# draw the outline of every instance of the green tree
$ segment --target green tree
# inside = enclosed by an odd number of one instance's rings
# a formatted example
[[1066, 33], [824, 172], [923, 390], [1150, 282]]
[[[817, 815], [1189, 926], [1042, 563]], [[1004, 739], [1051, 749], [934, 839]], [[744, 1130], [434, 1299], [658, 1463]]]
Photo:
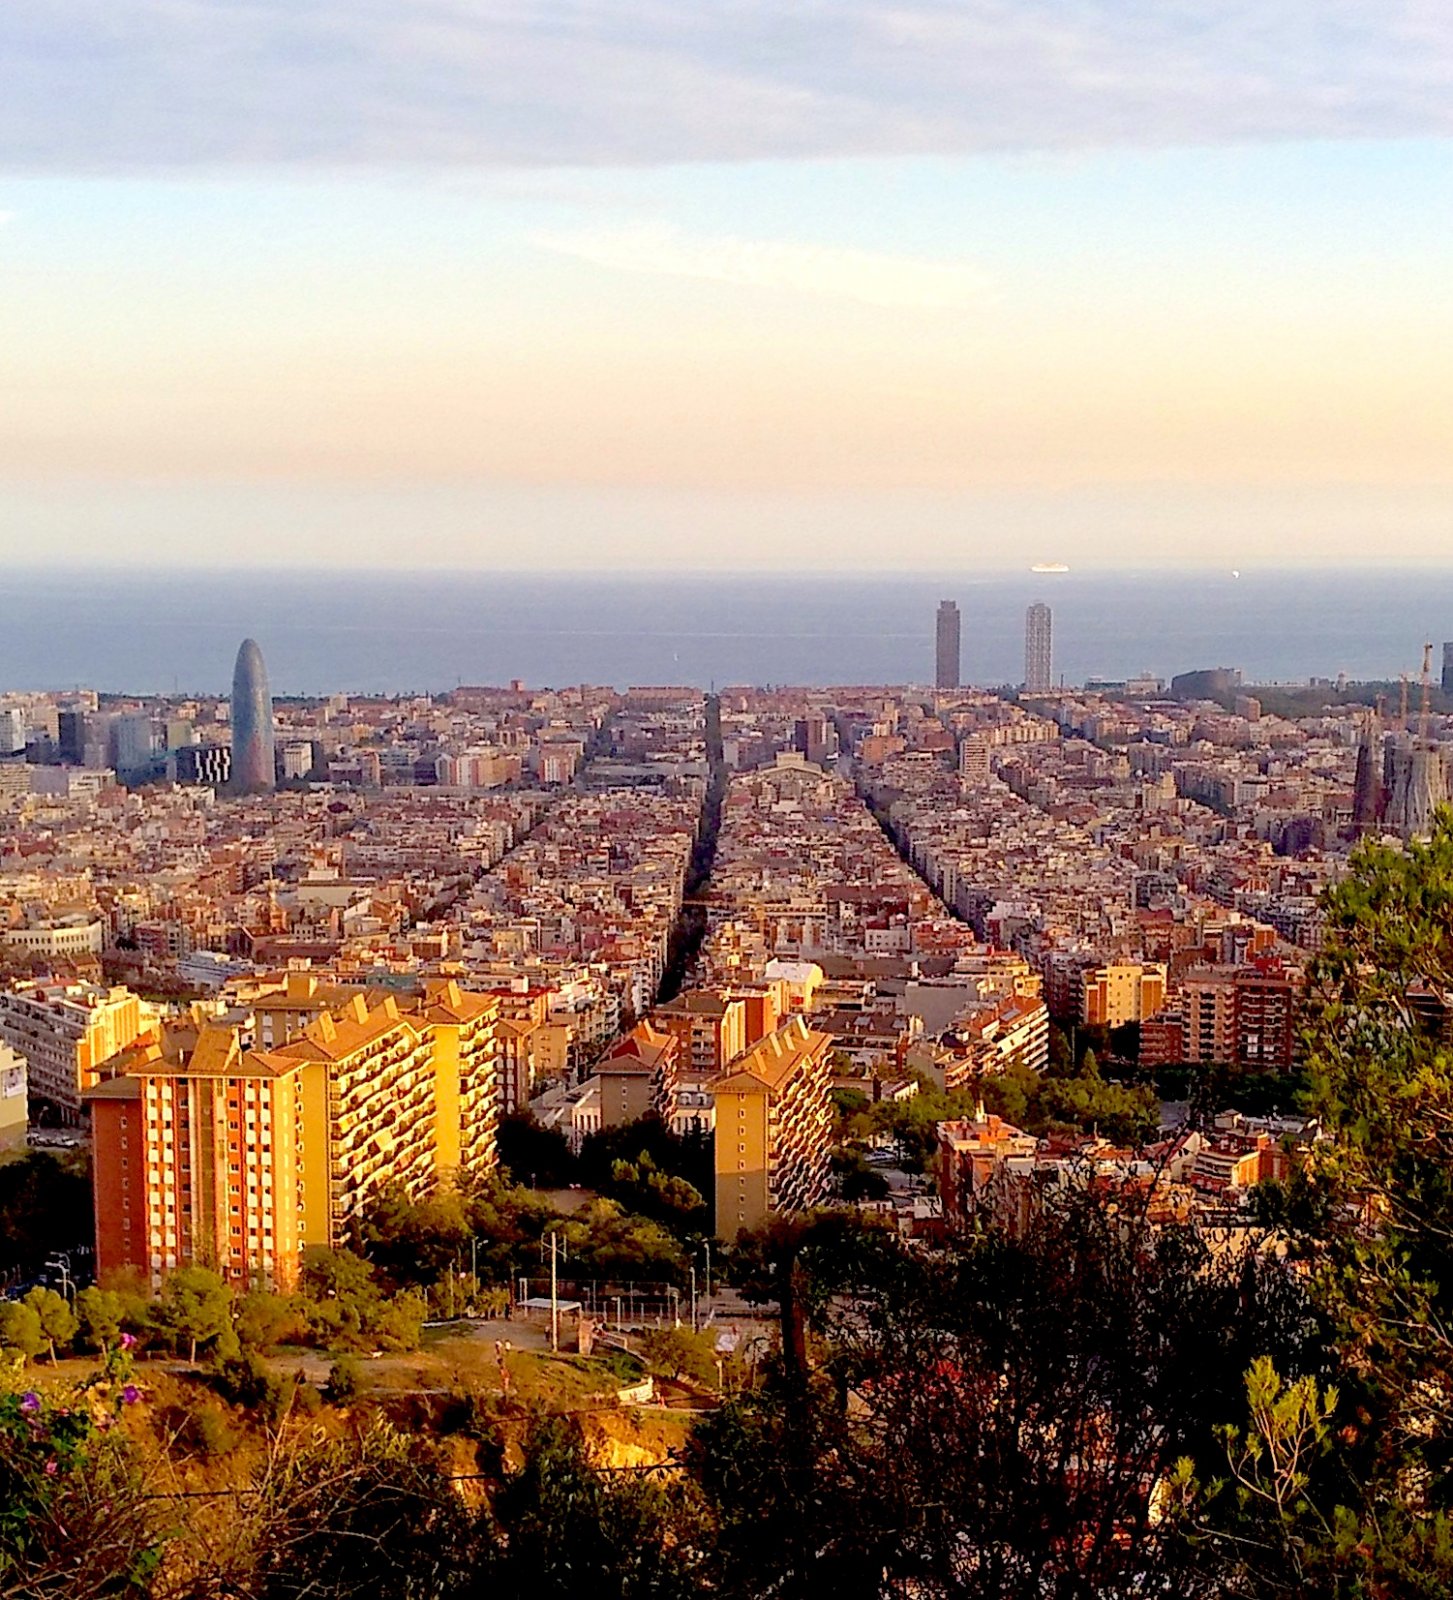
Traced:
[[1057, 1024], [1050, 1027], [1048, 1054], [1050, 1072], [1054, 1075], [1066, 1076], [1073, 1074], [1074, 1066], [1070, 1040], [1067, 1034]]
[[1267, 1356], [1254, 1360], [1246, 1376], [1247, 1422], [1224, 1428], [1227, 1475], [1206, 1487], [1197, 1482], [1192, 1460], [1183, 1457], [1167, 1477], [1167, 1520], [1216, 1553], [1209, 1570], [1219, 1572], [1227, 1594], [1336, 1594], [1350, 1590], [1338, 1573], [1338, 1547], [1354, 1525], [1343, 1512], [1328, 1520], [1317, 1507], [1312, 1490], [1322, 1464], [1332, 1448], [1332, 1424], [1338, 1403], [1338, 1392], [1310, 1375], [1286, 1383]]
[[587, 1187], [619, 1200], [634, 1209], [636, 1196], [614, 1188], [614, 1172], [617, 1162], [639, 1167], [645, 1159], [649, 1171], [680, 1179], [701, 1195], [713, 1187], [715, 1173], [713, 1148], [709, 1135], [677, 1135], [659, 1115], [651, 1113], [632, 1122], [602, 1129], [586, 1136], [581, 1149], [578, 1166], [578, 1180]]
[[622, 1281], [650, 1279], [682, 1283], [686, 1277], [687, 1259], [676, 1239], [658, 1223], [629, 1213], [615, 1200], [596, 1199], [565, 1222], [560, 1229], [568, 1246], [571, 1277]]
[[445, 1187], [420, 1202], [396, 1186], [386, 1188], [370, 1203], [364, 1218], [362, 1233], [363, 1248], [368, 1258], [395, 1285], [431, 1285], [452, 1268], [468, 1267], [472, 1234], [466, 1197], [454, 1188]]
[[1095, 1131], [1115, 1143], [1137, 1148], [1154, 1136], [1158, 1119], [1158, 1107], [1154, 1094], [1146, 1088], [1129, 1088], [1102, 1080], [1097, 1076], [1049, 1080], [1043, 1084], [1039, 1100], [1040, 1127], [1058, 1125], [1086, 1132]]
[[35, 1310], [52, 1363], [58, 1361], [57, 1346], [69, 1346], [75, 1336], [78, 1326], [77, 1319], [69, 1303], [64, 1296], [49, 1288], [37, 1287], [25, 1294], [23, 1303]]
[[610, 1180], [606, 1188], [609, 1195], [631, 1211], [659, 1222], [678, 1234], [699, 1231], [706, 1223], [706, 1203], [700, 1191], [685, 1179], [660, 1170], [648, 1151], [642, 1151], [634, 1161], [617, 1160], [612, 1164]]
[[714, 1334], [708, 1332], [694, 1332], [688, 1327], [668, 1327], [648, 1332], [642, 1341], [642, 1353], [650, 1370], [669, 1379], [688, 1378], [701, 1385], [714, 1385], [717, 1375]]
[[280, 1295], [262, 1288], [253, 1288], [236, 1304], [235, 1329], [242, 1348], [269, 1354], [282, 1344], [304, 1342], [308, 1333], [308, 1324], [302, 1308], [294, 1297]]
[[302, 1284], [304, 1292], [313, 1299], [364, 1300], [375, 1298], [379, 1294], [374, 1267], [368, 1260], [351, 1250], [314, 1246], [305, 1250], [302, 1266]]
[[438, 1452], [426, 1441], [405, 1435], [376, 1417], [355, 1433], [338, 1438], [321, 1431], [258, 1462], [249, 1503], [255, 1508], [246, 1569], [226, 1574], [230, 1587], [217, 1584], [206, 1592], [246, 1594], [252, 1600], [354, 1600], [434, 1600], [458, 1594], [470, 1560], [470, 1531], [463, 1505], [448, 1479]]
[[829, 1091], [839, 1136], [856, 1126], [859, 1119], [865, 1117], [872, 1104], [866, 1093], [855, 1089], [835, 1087]]
[[23, 1302], [7, 1301], [0, 1303], [0, 1349], [20, 1357], [23, 1361], [33, 1359], [46, 1346], [40, 1318], [34, 1307]]
[[1326, 895], [1324, 947], [1311, 969], [1307, 1005], [1308, 1106], [1327, 1134], [1283, 1198], [1278, 1217], [1313, 1267], [1320, 1299], [1337, 1320], [1341, 1358], [1337, 1441], [1342, 1477], [1309, 1490], [1341, 1530], [1336, 1537], [1341, 1581], [1366, 1593], [1445, 1593], [1453, 1589], [1453, 1476], [1453, 1192], [1453, 1051], [1448, 1043], [1449, 995], [1453, 993], [1453, 812], [1439, 812], [1430, 840], [1396, 848], [1375, 844], [1358, 848], [1347, 877]]
[[371, 1336], [380, 1348], [387, 1351], [406, 1352], [418, 1349], [424, 1320], [427, 1314], [427, 1302], [417, 1294], [404, 1292], [381, 1304], [365, 1326], [365, 1332]]
[[842, 1198], [847, 1201], [880, 1200], [889, 1193], [889, 1184], [882, 1174], [875, 1170], [860, 1150], [840, 1145], [831, 1152], [830, 1168]]
[[820, 1254], [807, 1227], [775, 1230], [777, 1288], [797, 1301], [812, 1337], [799, 1343], [784, 1329], [782, 1366], [699, 1426], [691, 1456], [718, 1531], [713, 1577], [723, 1594], [802, 1600], [827, 1592], [869, 1600], [902, 1590], [974, 1600], [1174, 1594], [1186, 1600], [1223, 1600], [1225, 1552], [1203, 1563], [1200, 1548], [1162, 1532], [1146, 1494], [1188, 1456], [1194, 1473], [1226, 1466], [1222, 1430], [1245, 1418], [1244, 1371], [1263, 1353], [1295, 1381], [1325, 1359], [1316, 1318], [1295, 1279], [1248, 1248], [1214, 1249], [1191, 1228], [1153, 1227], [1117, 1197], [1085, 1188], [1001, 1229], [989, 1222], [951, 1234], [940, 1252], [906, 1244], [888, 1230], [865, 1242], [822, 1237]]
[[1030, 1131], [1039, 1131], [1041, 1082], [1033, 1070], [1016, 1063], [1005, 1071], [985, 1078], [982, 1085], [982, 1097], [986, 1110], [998, 1115], [1011, 1125]]
[[104, 1351], [114, 1346], [120, 1337], [125, 1309], [122, 1297], [115, 1292], [91, 1285], [77, 1294], [75, 1305], [77, 1320], [83, 1337], [94, 1348]]
[[217, 1339], [231, 1328], [232, 1292], [215, 1272], [201, 1267], [191, 1266], [178, 1269], [164, 1280], [157, 1306], [159, 1323], [174, 1340], [189, 1347], [189, 1361], [196, 1362], [198, 1346]]
[[327, 1381], [327, 1394], [330, 1401], [336, 1405], [345, 1405], [356, 1398], [362, 1385], [362, 1369], [357, 1359], [345, 1353], [340, 1355], [331, 1365]]
[[536, 1187], [563, 1187], [577, 1180], [577, 1161], [566, 1136], [557, 1129], [547, 1128], [527, 1111], [510, 1114], [501, 1120], [498, 1133], [498, 1159], [501, 1170], [518, 1183]]

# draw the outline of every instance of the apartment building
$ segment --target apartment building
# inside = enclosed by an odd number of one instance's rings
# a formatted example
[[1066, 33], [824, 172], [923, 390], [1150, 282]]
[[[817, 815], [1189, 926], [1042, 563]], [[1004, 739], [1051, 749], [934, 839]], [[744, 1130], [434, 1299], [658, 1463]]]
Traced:
[[29, 1095], [50, 1101], [71, 1121], [79, 1116], [82, 1092], [96, 1082], [100, 1065], [132, 1044], [153, 1019], [152, 1009], [125, 987], [106, 988], [86, 983], [23, 982], [0, 993], [0, 1039], [25, 1058], [29, 1071]]
[[1182, 986], [1183, 1008], [1183, 1059], [1192, 1062], [1229, 1062], [1235, 1060], [1237, 1031], [1236, 1024], [1236, 991], [1229, 974], [1220, 974], [1208, 969], [1200, 969], [1189, 973]]
[[1130, 1023], [1139, 1023], [1152, 1018], [1165, 1002], [1168, 971], [1164, 963], [1118, 962], [1086, 970], [1082, 975], [1080, 1018], [1082, 1025], [1114, 1028]]
[[675, 1036], [680, 1041], [683, 1064], [698, 1072], [720, 1072], [747, 1048], [747, 1001], [718, 991], [689, 990], [672, 1002], [655, 1008], [651, 1019], [656, 1027]]
[[831, 1036], [812, 1030], [799, 1014], [757, 1044], [710, 1085], [715, 1116], [716, 1228], [727, 1239], [764, 1222], [772, 1214], [805, 1210], [822, 1198], [827, 1172], [831, 1122], [829, 1104]]
[[1239, 966], [1202, 966], [1190, 968], [1167, 1007], [1150, 1023], [1141, 1026], [1140, 1064], [1153, 1067], [1175, 1061], [1227, 1063], [1261, 1071], [1289, 1071], [1300, 1058], [1300, 1007], [1304, 980], [1301, 971], [1270, 958]]
[[682, 1049], [680, 1038], [643, 1021], [618, 1041], [596, 1064], [595, 1076], [598, 1081], [601, 1127], [618, 1126], [654, 1113], [670, 1124], [674, 1118]]
[[155, 1029], [115, 1063], [116, 1073], [88, 1090], [95, 1158], [98, 1270], [134, 1266], [154, 1282], [181, 1264], [207, 1264], [238, 1285], [260, 1279], [284, 1290], [296, 1284], [302, 1253], [310, 1245], [338, 1246], [370, 1200], [387, 1185], [421, 1196], [453, 1168], [493, 1168], [499, 1097], [493, 999], [443, 982], [414, 1001], [357, 992], [337, 1009], [324, 1012], [275, 1049], [246, 1048], [241, 1027], [197, 1011], [170, 1027]]
[[[155, 1284], [167, 1273], [190, 1263], [210, 1267], [240, 1286], [260, 1279], [283, 1291], [295, 1287], [304, 1243], [332, 1241], [305, 1238], [303, 1159], [309, 1085], [301, 1063], [277, 1063], [242, 1050], [235, 1028], [217, 1024], [202, 1027], [189, 1047], [153, 1036], [128, 1053], [127, 1070], [86, 1090], [92, 1116], [98, 1273], [133, 1266]], [[318, 1208], [326, 1217], [326, 1186]]]
[[9, 1150], [24, 1150], [28, 1134], [28, 1092], [27, 1069], [25, 1060], [8, 1045], [0, 1043], [0, 1155]]
[[431, 1047], [434, 1075], [435, 1119], [435, 1165], [441, 1176], [457, 1170], [490, 1171], [497, 1165], [497, 1136], [501, 1105], [497, 1035], [500, 1003], [495, 995], [467, 992], [453, 979], [425, 982], [423, 995], [408, 1013], [422, 1028]]
[[975, 1118], [946, 1120], [937, 1125], [937, 1177], [944, 1218], [962, 1222], [980, 1209], [984, 1195], [1009, 1162], [1032, 1159], [1040, 1141], [994, 1114], [982, 1111]]

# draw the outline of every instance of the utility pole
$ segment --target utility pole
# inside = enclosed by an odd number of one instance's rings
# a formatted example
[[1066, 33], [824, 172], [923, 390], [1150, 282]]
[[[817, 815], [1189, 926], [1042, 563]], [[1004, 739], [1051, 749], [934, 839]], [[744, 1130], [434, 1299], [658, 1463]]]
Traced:
[[691, 1315], [692, 1332], [698, 1332], [698, 1315], [696, 1265], [692, 1260], [690, 1267]]
[[568, 1261], [568, 1250], [558, 1232], [552, 1231], [548, 1236], [550, 1255], [551, 1342], [552, 1351], [558, 1353], [559, 1343], [558, 1260], [562, 1253]]

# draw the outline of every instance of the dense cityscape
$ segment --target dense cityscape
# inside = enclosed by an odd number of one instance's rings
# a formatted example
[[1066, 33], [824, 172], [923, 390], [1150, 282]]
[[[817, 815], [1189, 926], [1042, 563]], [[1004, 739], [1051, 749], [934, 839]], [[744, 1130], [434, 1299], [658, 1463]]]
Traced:
[[1449, 1600], [1453, 1585], [1453, 358], [1453, 24], [1425, 2], [857, 0], [802, 6], [458, 0], [9, 0], [0, 23], [0, 1600]]
[[[458, 1166], [493, 1170], [499, 1118], [526, 1113], [571, 1141], [653, 1108], [678, 1132], [716, 1128], [720, 1096], [774, 1040], [786, 1051], [768, 1074], [784, 1141], [800, 1109], [809, 1127], [788, 1156], [754, 1144], [750, 1187], [718, 1150], [718, 1236], [828, 1196], [829, 1092], [901, 1101], [925, 1081], [952, 1092], [1049, 1065], [1050, 1026], [1094, 1040], [1125, 1081], [1147, 1084], [1213, 1064], [1274, 1086], [1297, 1066], [1303, 965], [1321, 941], [1320, 895], [1362, 833], [1424, 831], [1447, 787], [1425, 690], [1416, 729], [1347, 699], [1278, 716], [1222, 669], [1159, 683], [1052, 686], [1050, 608], [1029, 608], [1023, 686], [991, 693], [959, 686], [959, 608], [945, 600], [936, 618], [934, 689], [778, 690], [465, 688], [433, 698], [273, 702], [257, 644], [239, 648], [232, 697], [139, 701], [87, 693], [6, 696], [3, 867], [7, 1143], [24, 1143], [28, 1107], [39, 1138], [95, 1138], [100, 1269], [132, 1266], [150, 1278], [204, 1260], [235, 1280], [295, 1285], [303, 1245], [341, 1243], [371, 1193], [394, 1181], [416, 1190]], [[331, 1029], [362, 1004], [358, 1051], [407, 1037], [420, 1083], [416, 1118], [364, 1180], [359, 1162], [399, 1097], [379, 1093], [328, 1135], [328, 1162], [353, 1176], [349, 1197], [305, 1207], [300, 1175], [276, 1167], [301, 1083], [279, 1055], [310, 1027]], [[1228, 1112], [1212, 1137], [1189, 1133], [1156, 1169], [1168, 1203], [1216, 1217], [1241, 1204], [1291, 1124]], [[251, 1137], [186, 1151], [147, 1142], [191, 1121], [202, 1055], [208, 1095], [247, 1105]], [[475, 1017], [448, 1096], [423, 1081], [439, 1071], [429, 1009], [441, 993]], [[1138, 1141], [1040, 1139], [1033, 1160], [1057, 1170], [1088, 1155], [1133, 1171], [1153, 1143]], [[952, 1125], [958, 1151], [1000, 1138], [1021, 1157], [1022, 1131], [998, 1123]], [[196, 1212], [198, 1189], [224, 1196], [241, 1161], [230, 1230]], [[934, 1197], [899, 1195], [905, 1228], [928, 1222]], [[709, 839], [710, 871], [693, 871], [693, 855]]]
[[[960, 684], [960, 609], [944, 600], [932, 630], [933, 687], [463, 687], [437, 696], [273, 698], [258, 644], [240, 645], [230, 698], [57, 692], [0, 696], [0, 1051], [0, 1202], [6, 1207], [0, 1347], [22, 1372], [45, 1352], [146, 1345], [158, 1394], [197, 1373], [233, 1400], [303, 1390], [393, 1403], [473, 1364], [498, 1406], [529, 1381], [549, 1408], [579, 1408], [542, 1362], [597, 1363], [584, 1402], [671, 1419], [659, 1435], [596, 1429], [607, 1459], [671, 1460], [682, 1415], [712, 1409], [803, 1338], [787, 1291], [752, 1265], [784, 1226], [855, 1225], [934, 1258], [967, 1229], [1023, 1235], [1110, 1194], [1149, 1234], [1185, 1235], [1244, 1261], [1286, 1254], [1259, 1194], [1293, 1188], [1329, 1139], [1306, 1095], [1307, 983], [1327, 935], [1327, 899], [1368, 839], [1417, 848], [1445, 799], [1451, 645], [1417, 683], [1244, 686], [1234, 669], [1194, 669], [1166, 682], [1056, 684], [1050, 606], [1028, 608], [1022, 685], [980, 689]], [[377, 1279], [351, 1331], [314, 1306], [343, 1295], [348, 1262]], [[1423, 981], [1408, 998], [1432, 1017], [1447, 998]]]

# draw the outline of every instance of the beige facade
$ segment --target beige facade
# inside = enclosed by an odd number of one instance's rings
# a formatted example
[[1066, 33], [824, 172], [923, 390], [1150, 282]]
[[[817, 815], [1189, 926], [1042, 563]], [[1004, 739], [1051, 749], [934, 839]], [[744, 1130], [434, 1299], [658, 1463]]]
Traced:
[[0, 1044], [0, 1152], [25, 1147], [28, 1130], [28, 1092], [26, 1060], [7, 1045]]
[[681, 1046], [678, 1036], [658, 1029], [648, 1021], [639, 1024], [600, 1059], [594, 1072], [598, 1083], [601, 1127], [611, 1127], [629, 1123], [654, 1112], [669, 1124], [675, 1113], [676, 1085], [680, 1071]]
[[1082, 974], [1081, 1019], [1082, 1025], [1114, 1027], [1151, 1020], [1165, 1003], [1167, 984], [1167, 969], [1164, 963], [1121, 962], [1087, 970]]
[[23, 983], [0, 993], [0, 1039], [24, 1056], [29, 1070], [29, 1092], [72, 1112], [79, 1112], [82, 1092], [96, 1082], [102, 1064], [132, 1044], [153, 1018], [152, 1009], [125, 987], [103, 988], [88, 984]]

